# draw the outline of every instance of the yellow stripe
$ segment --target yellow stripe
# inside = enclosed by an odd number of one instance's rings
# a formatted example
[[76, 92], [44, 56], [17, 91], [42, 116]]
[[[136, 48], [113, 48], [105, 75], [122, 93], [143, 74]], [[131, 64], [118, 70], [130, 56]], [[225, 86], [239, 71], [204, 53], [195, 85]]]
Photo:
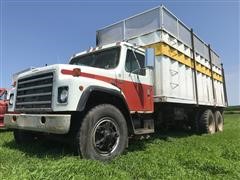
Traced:
[[[181, 52], [172, 47], [167, 44], [163, 42], [161, 42], [159, 43], [154, 44], [150, 45], [144, 47], [149, 48], [154, 48], [155, 50], [155, 54], [156, 56], [163, 55], [167, 56], [179, 62], [188, 66], [189, 67], [194, 68], [194, 60], [189, 57]], [[210, 77], [211, 77], [211, 70], [203, 65], [197, 62], [196, 63], [196, 69], [197, 71], [202, 73]], [[213, 77], [214, 79], [219, 81], [222, 82], [222, 76], [218, 74], [215, 72], [213, 72]]]
[[221, 82], [222, 82], [222, 76], [214, 72], [213, 74], [213, 78]]

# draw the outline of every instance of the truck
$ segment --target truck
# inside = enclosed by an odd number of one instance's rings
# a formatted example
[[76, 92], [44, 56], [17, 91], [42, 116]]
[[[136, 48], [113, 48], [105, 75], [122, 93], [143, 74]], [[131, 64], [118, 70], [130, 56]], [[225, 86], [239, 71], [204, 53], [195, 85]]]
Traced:
[[4, 115], [7, 111], [8, 107], [8, 90], [4, 88], [0, 88], [0, 129], [5, 129], [4, 122]]
[[105, 161], [111, 160], [122, 153], [128, 146], [129, 137], [160, 132], [174, 124], [184, 125], [201, 134], [205, 133], [212, 134], [223, 131], [224, 120], [223, 115], [224, 109], [227, 105], [227, 97], [223, 66], [217, 53], [194, 33], [193, 29], [189, 28], [164, 6], [159, 6], [100, 29], [96, 33], [96, 47], [87, 50], [73, 55], [70, 59], [69, 64], [57, 64], [36, 68], [20, 74], [17, 76], [15, 91], [10, 96], [9, 113], [4, 116], [4, 121], [7, 127], [13, 129], [15, 141], [21, 144], [35, 140], [42, 135], [49, 136], [68, 142], [80, 156], [84, 158]]

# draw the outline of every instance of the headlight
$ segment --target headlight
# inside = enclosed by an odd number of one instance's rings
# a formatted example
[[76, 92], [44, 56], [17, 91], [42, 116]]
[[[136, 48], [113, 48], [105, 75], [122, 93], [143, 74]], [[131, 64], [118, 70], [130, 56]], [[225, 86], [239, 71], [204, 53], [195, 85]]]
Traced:
[[68, 99], [68, 87], [66, 86], [62, 87], [59, 87], [58, 90], [58, 102], [61, 103], [67, 103]]
[[10, 94], [9, 101], [9, 105], [13, 105], [14, 101], [14, 94]]

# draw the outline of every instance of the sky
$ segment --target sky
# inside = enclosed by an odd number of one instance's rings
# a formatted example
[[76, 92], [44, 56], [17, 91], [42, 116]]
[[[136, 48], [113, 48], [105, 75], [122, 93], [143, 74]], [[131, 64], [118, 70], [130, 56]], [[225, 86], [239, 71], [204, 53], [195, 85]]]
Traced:
[[212, 48], [218, 53], [224, 65], [229, 103], [231, 105], [240, 105], [240, 97], [240, 31], [240, 2], [229, 0], [224, 1], [204, 0], [200, 1], [176, 0], [163, 1], [141, 0], [119, 0], [111, 1], [107, 0], [101, 1], [53, 0], [0, 0], [0, 87], [10, 87], [12, 83], [11, 78], [14, 73], [30, 67], [39, 67], [48, 64], [68, 63], [70, 57], [74, 54], [95, 46], [96, 36], [96, 30], [123, 19], [141, 12], [163, 4], [189, 27], [192, 27], [197, 35], [207, 43], [210, 43]]

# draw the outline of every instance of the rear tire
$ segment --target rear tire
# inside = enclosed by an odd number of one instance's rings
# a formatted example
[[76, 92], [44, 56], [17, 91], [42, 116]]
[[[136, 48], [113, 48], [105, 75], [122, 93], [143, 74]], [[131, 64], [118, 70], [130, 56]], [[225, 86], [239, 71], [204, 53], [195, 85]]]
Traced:
[[222, 132], [223, 131], [224, 121], [222, 114], [221, 115], [220, 111], [216, 111], [214, 114], [216, 127], [216, 131], [218, 131]]
[[124, 151], [128, 144], [128, 133], [126, 121], [124, 117], [120, 111], [114, 106], [109, 104], [102, 104], [104, 105], [99, 105], [91, 109], [86, 115], [77, 134], [76, 141], [78, 153], [84, 158], [98, 160], [102, 161], [106, 161], [110, 160], [119, 155]]
[[213, 114], [211, 110], [209, 109], [208, 109], [204, 111], [203, 112], [200, 118], [200, 123], [199, 121], [200, 126], [199, 129], [201, 133], [212, 134], [216, 133], [215, 132], [215, 119]]
[[28, 131], [16, 129], [13, 131], [15, 142], [18, 144], [24, 144], [33, 142], [35, 139], [35, 138], [34, 134]]

